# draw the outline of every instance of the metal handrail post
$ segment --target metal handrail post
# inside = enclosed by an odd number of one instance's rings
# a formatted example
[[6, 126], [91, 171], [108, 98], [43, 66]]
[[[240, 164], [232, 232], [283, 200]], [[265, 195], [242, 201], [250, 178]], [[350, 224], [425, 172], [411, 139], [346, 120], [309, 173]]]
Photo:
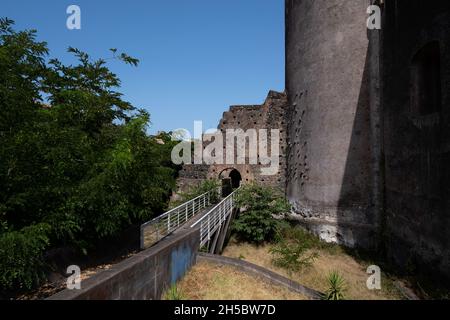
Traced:
[[170, 232], [170, 223], [171, 215], [169, 212], [168, 217], [168, 232]]

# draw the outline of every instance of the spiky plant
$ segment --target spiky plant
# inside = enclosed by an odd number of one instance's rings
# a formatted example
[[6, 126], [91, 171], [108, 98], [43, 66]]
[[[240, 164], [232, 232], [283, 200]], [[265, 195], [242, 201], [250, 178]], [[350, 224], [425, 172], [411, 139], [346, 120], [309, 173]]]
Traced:
[[344, 295], [346, 288], [345, 280], [339, 272], [335, 271], [333, 271], [328, 275], [327, 279], [329, 287], [324, 296], [324, 300], [345, 300], [345, 295]]
[[171, 300], [176, 301], [183, 300], [184, 298], [182, 293], [178, 288], [176, 284], [175, 284], [171, 286], [166, 294], [166, 300]]

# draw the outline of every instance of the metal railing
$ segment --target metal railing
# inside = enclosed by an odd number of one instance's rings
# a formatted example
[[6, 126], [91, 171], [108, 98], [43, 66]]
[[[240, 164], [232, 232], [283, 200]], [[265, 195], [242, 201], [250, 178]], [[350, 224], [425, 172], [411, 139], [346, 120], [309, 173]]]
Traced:
[[232, 213], [235, 206], [235, 198], [237, 190], [236, 190], [224, 199], [218, 204], [213, 208], [199, 220], [191, 226], [192, 228], [196, 227], [200, 224], [200, 247], [202, 247], [209, 242], [216, 231], [226, 222], [228, 218]]
[[160, 241], [162, 239], [166, 237], [176, 230], [182, 225], [199, 213], [204, 209], [210, 205], [214, 195], [213, 194], [214, 191], [210, 191], [199, 196], [165, 213], [146, 223], [141, 226], [141, 249], [145, 249]]

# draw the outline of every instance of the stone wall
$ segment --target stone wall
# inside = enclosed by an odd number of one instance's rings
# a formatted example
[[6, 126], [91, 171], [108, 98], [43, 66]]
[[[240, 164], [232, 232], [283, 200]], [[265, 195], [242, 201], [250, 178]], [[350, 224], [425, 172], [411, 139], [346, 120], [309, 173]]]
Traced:
[[370, 78], [370, 62], [372, 58], [366, 25], [367, 0], [330, 0], [326, 1], [308, 0], [286, 0], [286, 87], [289, 105], [288, 110], [287, 194], [295, 209], [295, 218], [326, 241], [336, 242], [352, 247], [356, 245], [370, 248], [375, 247], [378, 230], [378, 212], [374, 210], [372, 176], [373, 168], [371, 142], [370, 107], [373, 96]]
[[[183, 191], [194, 185], [198, 184], [205, 179], [214, 179], [227, 178], [233, 168], [238, 170], [242, 178], [242, 183], [256, 182], [285, 190], [285, 177], [286, 161], [285, 157], [286, 141], [286, 128], [285, 109], [287, 101], [285, 94], [271, 91], [265, 101], [262, 105], [236, 106], [231, 106], [229, 111], [225, 112], [217, 128], [225, 140], [227, 129], [241, 129], [244, 131], [251, 129], [266, 129], [270, 132], [271, 129], [280, 129], [280, 146], [279, 169], [278, 173], [274, 175], [265, 175], [261, 174], [261, 168], [266, 166], [262, 164], [250, 164], [247, 156], [245, 164], [223, 164], [203, 165], [192, 164], [184, 165], [180, 172], [180, 176], [178, 180], [178, 190]], [[215, 140], [202, 142], [204, 149]], [[237, 163], [236, 158], [236, 147], [235, 149], [235, 158], [234, 163]]]
[[[416, 266], [427, 270], [429, 277], [445, 274], [450, 280], [450, 44], [450, 1], [435, 0], [431, 1], [392, 1], [387, 1], [383, 14], [384, 18], [383, 33], [383, 84], [383, 103], [385, 170], [386, 247], [389, 257], [400, 266]], [[440, 60], [440, 73], [437, 77], [441, 87], [440, 110], [419, 111], [414, 103], [413, 63], [419, 51], [431, 42], [437, 42], [439, 48], [434, 61]]]
[[353, 246], [377, 249], [403, 270], [417, 267], [430, 278], [435, 275], [441, 282], [443, 275], [450, 279], [450, 12], [450, 2], [446, 0], [387, 0], [382, 7], [382, 31], [369, 31], [366, 27], [366, 10], [369, 4], [380, 1], [356, 0], [286, 0], [286, 75], [288, 134], [287, 194], [295, 209], [294, 217], [326, 240]]

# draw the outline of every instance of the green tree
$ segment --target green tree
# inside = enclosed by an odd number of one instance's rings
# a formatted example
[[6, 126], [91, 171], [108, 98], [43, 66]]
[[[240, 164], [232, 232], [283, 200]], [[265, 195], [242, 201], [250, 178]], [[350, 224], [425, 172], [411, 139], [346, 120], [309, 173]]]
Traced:
[[176, 207], [184, 203], [200, 196], [210, 191], [210, 203], [213, 204], [219, 202], [220, 198], [219, 187], [220, 189], [220, 182], [216, 178], [211, 180], [203, 180], [200, 184], [191, 186], [187, 191], [178, 193], [180, 199], [171, 203], [171, 207], [175, 208]]
[[[50, 58], [46, 43], [36, 41], [36, 31], [14, 31], [12, 20], [0, 19], [0, 243], [0, 272], [3, 276], [0, 282], [0, 287], [6, 290], [21, 288], [30, 288], [37, 283], [40, 277], [30, 278], [31, 273], [39, 274], [43, 266], [42, 256], [47, 248], [71, 245], [84, 251], [93, 247], [99, 239], [116, 236], [129, 225], [147, 220], [165, 210], [174, 185], [178, 168], [170, 162], [171, 147], [177, 142], [171, 141], [170, 133], [160, 133], [157, 137], [146, 134], [151, 118], [147, 112], [137, 109], [124, 99], [120, 91], [121, 80], [107, 66], [106, 59], [92, 60], [88, 54], [74, 48], [67, 50], [79, 60], [75, 65], [65, 65], [57, 59]], [[139, 60], [111, 49], [112, 58], [137, 67]]]
[[275, 237], [277, 228], [279, 222], [275, 217], [289, 212], [290, 208], [289, 204], [280, 191], [270, 187], [259, 185], [255, 183], [241, 187], [237, 192], [236, 201], [241, 208], [241, 212], [237, 219], [233, 221], [233, 229], [239, 237], [246, 241], [258, 243], [271, 240]]

